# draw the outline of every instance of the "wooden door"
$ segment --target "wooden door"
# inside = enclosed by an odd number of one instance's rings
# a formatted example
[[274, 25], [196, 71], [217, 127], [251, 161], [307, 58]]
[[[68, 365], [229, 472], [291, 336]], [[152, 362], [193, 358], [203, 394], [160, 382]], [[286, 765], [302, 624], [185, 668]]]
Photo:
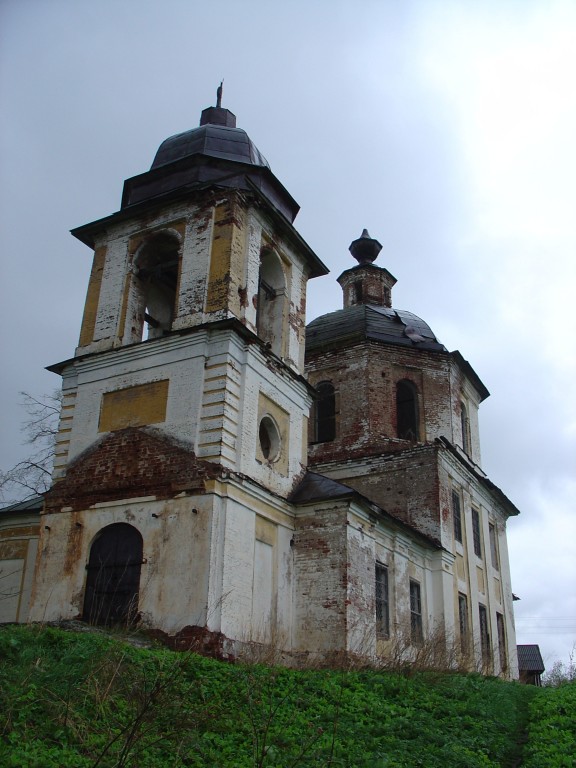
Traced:
[[103, 528], [93, 543], [90, 552], [83, 613], [84, 620], [97, 625], [129, 625], [135, 622], [138, 610], [138, 599], [143, 550], [142, 536], [136, 528], [126, 523], [116, 523]]

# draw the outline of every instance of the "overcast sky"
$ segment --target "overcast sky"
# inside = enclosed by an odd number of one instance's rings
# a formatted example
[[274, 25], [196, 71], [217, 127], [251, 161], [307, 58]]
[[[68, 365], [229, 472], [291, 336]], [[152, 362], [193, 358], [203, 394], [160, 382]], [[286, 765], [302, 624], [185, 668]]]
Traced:
[[18, 406], [20, 390], [39, 395], [57, 388], [60, 379], [43, 368], [74, 355], [91, 262], [90, 250], [70, 236], [68, 230], [118, 210], [123, 180], [147, 170], [162, 139], [197, 125], [202, 108], [215, 104], [215, 88], [224, 77], [224, 106], [231, 109], [302, 209], [294, 224], [332, 272], [309, 286], [308, 320], [342, 306], [341, 291], [335, 278], [353, 263], [347, 247], [365, 228], [384, 245], [378, 263], [397, 277], [393, 306], [421, 315], [450, 350], [459, 349], [492, 393], [480, 411], [484, 469], [523, 512], [509, 523], [509, 544], [519, 643], [539, 643], [548, 666], [558, 657], [566, 662], [576, 639], [576, 308], [576, 1], [489, 0], [462, 2], [443, 0], [292, 0], [284, 3], [267, 0], [0, 0], [0, 229], [2, 358], [0, 467], [6, 469], [25, 453], [18, 425], [25, 415]]

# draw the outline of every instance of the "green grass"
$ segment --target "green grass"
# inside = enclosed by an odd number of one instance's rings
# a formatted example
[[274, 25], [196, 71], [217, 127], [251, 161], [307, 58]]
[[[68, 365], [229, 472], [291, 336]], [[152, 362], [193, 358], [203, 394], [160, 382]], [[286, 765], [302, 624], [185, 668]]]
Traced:
[[[6, 626], [0, 629], [0, 765], [12, 768], [177, 768], [207, 766], [211, 768], [288, 768], [293, 766], [367, 768], [526, 766], [534, 767], [575, 765], [565, 760], [574, 752], [575, 685], [554, 689], [536, 689], [473, 675], [418, 673], [410, 676], [376, 671], [299, 671], [224, 663], [190, 654], [177, 654], [163, 648], [142, 649], [98, 633], [74, 633], [52, 628]], [[521, 762], [522, 744], [526, 762]]]

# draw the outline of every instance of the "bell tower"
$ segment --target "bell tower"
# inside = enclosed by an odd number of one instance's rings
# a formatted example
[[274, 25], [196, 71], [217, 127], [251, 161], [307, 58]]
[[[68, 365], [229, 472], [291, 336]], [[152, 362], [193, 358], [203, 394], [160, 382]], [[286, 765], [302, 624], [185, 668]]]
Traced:
[[[46, 497], [32, 617], [79, 617], [105, 624], [109, 616], [143, 620], [171, 634], [193, 625], [234, 639], [263, 627], [269, 633], [288, 626], [290, 608], [279, 604], [271, 585], [287, 578], [278, 569], [287, 556], [293, 524], [287, 501], [306, 466], [308, 421], [313, 392], [304, 377], [305, 300], [307, 279], [328, 273], [327, 269], [292, 226], [299, 207], [243, 129], [237, 128], [234, 114], [221, 106], [221, 89], [216, 106], [203, 110], [199, 127], [170, 137], [161, 144], [149, 170], [125, 181], [120, 211], [72, 231], [94, 253], [79, 341], [74, 357], [49, 368], [63, 377], [63, 400], [54, 471], [54, 485]], [[131, 600], [108, 606], [111, 587], [99, 591], [98, 580], [85, 578], [106, 554], [132, 549], [141, 569], [130, 584]], [[129, 565], [121, 561], [111, 569], [123, 579]], [[224, 605], [224, 594], [235, 596]]]
[[291, 225], [299, 208], [230, 111], [219, 106], [204, 109], [198, 128], [170, 137], [161, 144], [150, 170], [125, 182], [120, 212], [73, 230], [73, 235], [95, 251], [76, 358], [52, 367], [63, 376], [65, 397], [55, 479], [64, 477], [67, 464], [104, 434], [129, 427], [152, 426], [186, 444], [198, 456], [246, 474], [286, 495], [301, 469], [309, 394], [302, 378], [303, 371], [306, 280], [328, 271]]

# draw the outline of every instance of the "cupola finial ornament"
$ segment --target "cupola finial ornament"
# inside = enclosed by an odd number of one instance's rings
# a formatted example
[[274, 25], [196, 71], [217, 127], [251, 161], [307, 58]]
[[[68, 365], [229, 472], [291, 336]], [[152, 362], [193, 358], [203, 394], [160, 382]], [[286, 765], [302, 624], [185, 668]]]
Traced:
[[363, 229], [361, 237], [353, 241], [349, 247], [349, 249], [353, 257], [358, 261], [360, 265], [371, 264], [377, 257], [383, 246], [376, 240], [370, 237], [367, 229]]

